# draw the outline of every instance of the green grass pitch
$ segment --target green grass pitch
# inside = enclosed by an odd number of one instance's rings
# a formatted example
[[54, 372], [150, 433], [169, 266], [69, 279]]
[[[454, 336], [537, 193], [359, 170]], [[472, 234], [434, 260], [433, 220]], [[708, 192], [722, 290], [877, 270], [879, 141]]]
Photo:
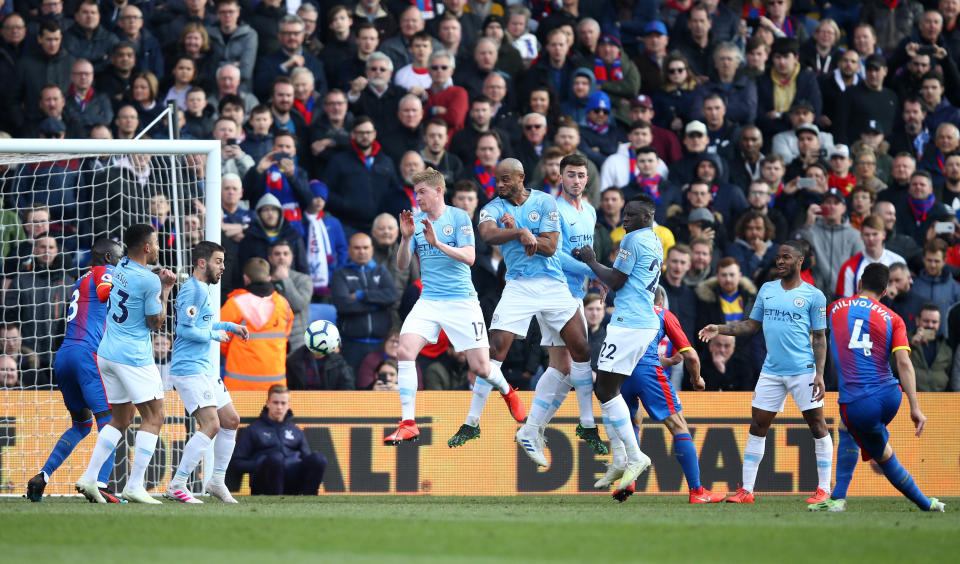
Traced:
[[923, 513], [904, 498], [852, 498], [845, 513], [808, 513], [801, 497], [759, 497], [753, 507], [729, 504], [687, 505], [685, 497], [649, 497], [637, 495], [622, 504], [600, 496], [445, 497], [349, 496], [239, 498], [240, 505], [228, 506], [210, 498], [202, 507], [165, 502], [163, 506], [123, 505], [91, 505], [78, 498], [46, 498], [41, 504], [14, 498], [0, 499], [0, 561], [14, 563], [148, 562], [152, 563], [215, 562], [270, 564], [300, 562], [442, 563], [453, 562], [768, 562], [778, 564], [786, 562], [951, 562], [960, 550], [960, 499], [947, 499], [947, 513]]

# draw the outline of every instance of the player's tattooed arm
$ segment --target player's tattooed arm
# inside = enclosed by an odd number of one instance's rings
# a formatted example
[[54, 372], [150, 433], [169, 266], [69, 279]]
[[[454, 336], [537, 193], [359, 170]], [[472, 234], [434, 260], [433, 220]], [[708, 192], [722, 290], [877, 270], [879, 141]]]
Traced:
[[762, 327], [761, 323], [752, 319], [748, 319], [741, 321], [733, 322], [718, 326], [718, 334], [728, 335], [736, 337], [745, 336], [751, 336], [759, 332]]
[[597, 276], [602, 282], [615, 291], [620, 289], [625, 283], [628, 277], [628, 275], [618, 270], [601, 264], [596, 260], [596, 256], [592, 247], [588, 246], [573, 249], [571, 254], [575, 258], [585, 263]]

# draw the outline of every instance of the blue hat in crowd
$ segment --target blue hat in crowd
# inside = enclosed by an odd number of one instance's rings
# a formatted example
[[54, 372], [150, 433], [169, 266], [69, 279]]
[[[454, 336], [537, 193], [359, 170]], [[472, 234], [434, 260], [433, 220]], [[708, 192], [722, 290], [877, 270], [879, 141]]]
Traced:
[[608, 111], [608, 114], [611, 110], [611, 102], [609, 97], [604, 91], [597, 90], [592, 93], [589, 98], [587, 104], [587, 111], [590, 111], [598, 109], [604, 109]]
[[318, 180], [311, 180], [309, 183], [309, 187], [314, 196], [315, 197], [319, 197], [326, 201], [328, 198], [328, 188], [326, 184]]
[[668, 31], [666, 26], [663, 22], [659, 21], [652, 21], [645, 26], [644, 30], [643, 35], [647, 35], [653, 33], [657, 33], [662, 35], [669, 36]]
[[607, 43], [614, 44], [622, 48], [622, 46], [619, 29], [614, 26], [604, 26], [602, 30], [602, 34], [599, 39], [599, 43]]

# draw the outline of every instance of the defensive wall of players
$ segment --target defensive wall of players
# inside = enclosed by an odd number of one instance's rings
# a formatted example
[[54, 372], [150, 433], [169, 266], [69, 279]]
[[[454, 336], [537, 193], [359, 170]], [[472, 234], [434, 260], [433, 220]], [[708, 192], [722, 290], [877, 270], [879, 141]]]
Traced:
[[[381, 439], [396, 428], [396, 394], [359, 391], [355, 392], [292, 392], [291, 409], [314, 449], [326, 455], [328, 464], [321, 492], [336, 494], [419, 494], [438, 495], [595, 494], [592, 484], [605, 470], [609, 457], [599, 457], [573, 435], [578, 421], [577, 403], [569, 397], [546, 430], [548, 468], [540, 470], [518, 450], [513, 438], [518, 425], [502, 410], [489, 410], [481, 420], [482, 437], [453, 450], [445, 442], [457, 430], [472, 398], [469, 392], [421, 392], [416, 396], [421, 442], [392, 448], [382, 446]], [[928, 421], [922, 437], [914, 437], [906, 400], [889, 428], [893, 449], [924, 490], [943, 496], [960, 496], [960, 394], [918, 394]], [[741, 458], [748, 431], [751, 393], [733, 392], [678, 393], [700, 456], [703, 486], [714, 491], [735, 491], [740, 477]], [[11, 486], [25, 483], [45, 461], [52, 438], [68, 423], [56, 392], [0, 390], [0, 493], [12, 493]], [[767, 448], [757, 479], [757, 494], [806, 494], [817, 487], [817, 473], [811, 434], [791, 401], [768, 435]], [[671, 439], [664, 425], [644, 419], [640, 444], [654, 462], [651, 471], [640, 476], [637, 493], [688, 495], [681, 470], [671, 453]], [[181, 402], [174, 391], [166, 394], [167, 419], [144, 485], [150, 490], [167, 483], [179, 462], [178, 455], [189, 434]], [[873, 463], [858, 463], [849, 496], [900, 496]], [[265, 401], [261, 392], [232, 392], [235, 405], [245, 424], [259, 415]], [[47, 488], [47, 494], [73, 494], [73, 484], [84, 468], [66, 465]], [[839, 418], [836, 393], [827, 393], [824, 413], [835, 438]], [[95, 441], [95, 432], [80, 444], [71, 461], [87, 460]], [[533, 392], [520, 392], [526, 405], [532, 400]], [[249, 493], [245, 477], [241, 493]], [[117, 461], [129, 458], [118, 452]]]

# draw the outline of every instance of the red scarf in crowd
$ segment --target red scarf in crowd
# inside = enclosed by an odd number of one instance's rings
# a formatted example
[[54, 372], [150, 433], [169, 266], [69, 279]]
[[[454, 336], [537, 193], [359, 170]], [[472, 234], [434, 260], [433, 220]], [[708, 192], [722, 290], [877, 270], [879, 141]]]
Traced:
[[92, 86], [88, 89], [87, 95], [83, 99], [79, 99], [73, 86], [71, 85], [68, 91], [68, 96], [73, 97], [77, 102], [80, 107], [81, 111], [85, 110], [86, 105], [90, 102], [94, 94], [94, 90]]
[[481, 185], [488, 199], [492, 198], [496, 189], [496, 183], [494, 175], [482, 165], [478, 158], [475, 162], [475, 171], [477, 179]]
[[609, 81], [617, 82], [623, 80], [623, 73], [621, 59], [619, 56], [616, 58], [609, 73], [608, 72], [606, 64], [603, 59], [598, 56], [595, 57], [594, 72], [596, 83], [599, 84]]
[[314, 96], [311, 94], [306, 103], [304, 103], [296, 99], [294, 101], [294, 106], [304, 118], [307, 125], [310, 125], [312, 120], [312, 113], [314, 106]]
[[363, 151], [357, 145], [354, 140], [351, 140], [351, 144], [360, 161], [365, 164], [366, 168], [370, 170], [374, 163], [375, 157], [380, 151], [381, 147], [378, 141], [374, 141], [371, 146], [371, 151], [369, 156], [365, 155]]

